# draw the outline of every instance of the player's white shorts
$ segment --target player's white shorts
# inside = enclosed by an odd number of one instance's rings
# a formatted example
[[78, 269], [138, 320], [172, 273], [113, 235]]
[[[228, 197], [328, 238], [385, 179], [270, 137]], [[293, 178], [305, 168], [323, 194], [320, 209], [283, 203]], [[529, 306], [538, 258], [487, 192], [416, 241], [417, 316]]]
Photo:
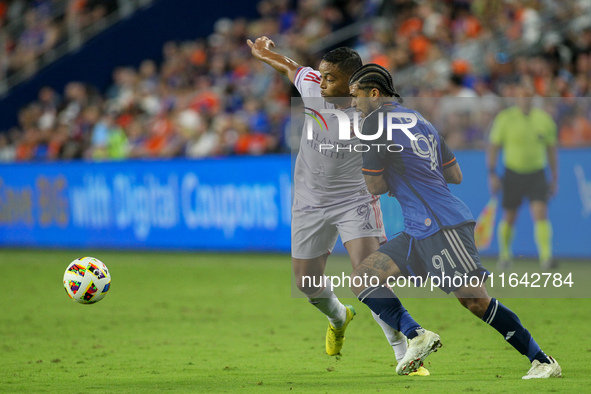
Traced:
[[307, 206], [298, 201], [296, 196], [292, 209], [291, 236], [291, 250], [292, 257], [302, 259], [312, 259], [332, 252], [338, 238], [340, 234], [343, 244], [354, 239], [368, 237], [376, 237], [381, 244], [387, 241], [384, 229], [382, 214], [380, 206], [379, 196], [365, 197], [356, 199], [349, 202], [333, 206], [320, 208]]

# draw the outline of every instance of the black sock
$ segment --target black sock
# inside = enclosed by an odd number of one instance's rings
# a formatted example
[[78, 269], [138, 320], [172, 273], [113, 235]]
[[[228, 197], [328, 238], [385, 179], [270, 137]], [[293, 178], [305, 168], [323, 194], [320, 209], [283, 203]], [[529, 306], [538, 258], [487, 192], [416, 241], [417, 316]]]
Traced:
[[531, 363], [535, 359], [543, 363], [550, 363], [550, 361], [544, 352], [542, 351], [529, 332], [521, 323], [517, 315], [494, 298], [492, 298], [488, 308], [482, 320], [497, 330], [505, 339], [509, 343], [518, 351], [522, 354], [528, 357]]

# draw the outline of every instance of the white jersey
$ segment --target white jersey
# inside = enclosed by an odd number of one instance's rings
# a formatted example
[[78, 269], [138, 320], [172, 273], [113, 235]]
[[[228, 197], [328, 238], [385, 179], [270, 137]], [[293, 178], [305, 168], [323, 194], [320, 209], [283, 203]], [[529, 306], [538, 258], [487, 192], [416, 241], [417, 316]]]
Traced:
[[[371, 201], [372, 197], [368, 192], [362, 172], [362, 154], [353, 150], [353, 145], [358, 144], [360, 140], [355, 136], [348, 140], [339, 140], [336, 116], [324, 114], [328, 127], [321, 123], [322, 127], [312, 121], [313, 138], [309, 139], [306, 126], [303, 131], [298, 155], [295, 163], [294, 176], [295, 196], [298, 200], [311, 207], [321, 207], [339, 204], [353, 200]], [[320, 85], [320, 73], [309, 67], [302, 67], [297, 71], [294, 84], [302, 97], [305, 106], [318, 111], [322, 108], [335, 110], [335, 106], [322, 99]], [[355, 109], [351, 107], [339, 109], [348, 115], [352, 125]]]

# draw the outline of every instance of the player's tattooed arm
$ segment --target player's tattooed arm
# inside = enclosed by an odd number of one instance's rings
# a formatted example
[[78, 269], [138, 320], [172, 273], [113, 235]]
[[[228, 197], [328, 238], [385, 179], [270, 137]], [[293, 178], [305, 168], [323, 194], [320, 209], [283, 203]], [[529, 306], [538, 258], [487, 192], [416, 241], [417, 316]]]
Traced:
[[287, 57], [279, 54], [271, 50], [270, 48], [275, 46], [274, 42], [265, 36], [263, 36], [256, 39], [254, 42], [249, 39], [247, 41], [248, 46], [249, 46], [254, 57], [272, 66], [275, 70], [288, 77], [291, 82], [294, 83], [297, 70], [301, 67], [298, 63]]
[[389, 191], [388, 186], [382, 174], [378, 175], [364, 175], [365, 182], [367, 186], [369, 192], [374, 195], [380, 195]]

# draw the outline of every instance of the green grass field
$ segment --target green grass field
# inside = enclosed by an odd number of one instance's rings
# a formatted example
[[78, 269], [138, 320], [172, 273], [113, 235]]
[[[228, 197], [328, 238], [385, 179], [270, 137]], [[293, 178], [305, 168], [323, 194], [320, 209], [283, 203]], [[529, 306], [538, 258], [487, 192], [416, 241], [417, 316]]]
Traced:
[[[452, 299], [404, 299], [405, 306], [422, 325], [441, 334], [444, 347], [428, 358], [426, 364], [432, 375], [428, 377], [396, 376], [394, 355], [367, 308], [355, 299], [347, 299], [359, 312], [347, 331], [347, 339], [340, 358], [329, 357], [324, 352], [325, 318], [302, 298], [291, 298], [290, 256], [143, 252], [103, 252], [0, 250], [0, 393], [43, 392], [63, 393], [104, 392], [233, 392], [237, 391], [390, 392], [400, 391], [461, 392], [581, 392], [591, 388], [591, 299], [502, 299], [504, 303], [515, 311], [546, 352], [554, 356], [563, 368], [563, 378], [534, 381], [520, 380], [530, 367], [528, 361], [509, 346], [498, 333], [471, 315]], [[100, 258], [112, 272], [112, 287], [105, 299], [94, 305], [78, 305], [68, 298], [62, 286], [62, 275], [69, 261], [87, 254]]]

